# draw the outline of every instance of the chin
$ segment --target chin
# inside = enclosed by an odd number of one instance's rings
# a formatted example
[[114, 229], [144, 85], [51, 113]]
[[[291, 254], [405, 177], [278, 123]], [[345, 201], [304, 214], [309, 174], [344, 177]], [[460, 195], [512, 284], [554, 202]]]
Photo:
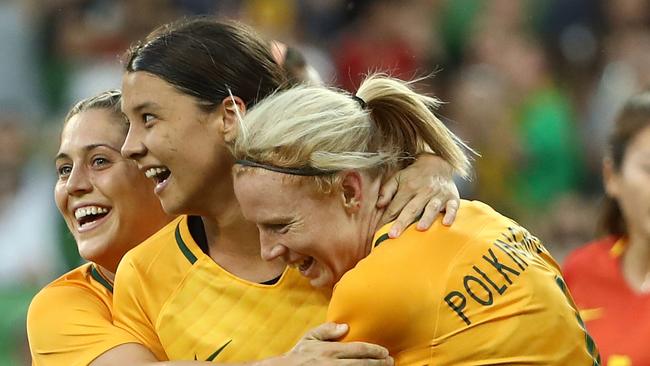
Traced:
[[162, 200], [161, 198], [161, 206], [166, 214], [171, 215], [175, 215], [173, 216], [184, 214], [186, 213], [186, 210], [184, 210], [184, 205], [180, 203], [171, 201], [172, 200]]
[[88, 261], [95, 262], [101, 262], [101, 258], [105, 255], [106, 249], [103, 245], [98, 245], [97, 243], [93, 243], [93, 240], [87, 240], [78, 244], [78, 249], [80, 256], [84, 259]]

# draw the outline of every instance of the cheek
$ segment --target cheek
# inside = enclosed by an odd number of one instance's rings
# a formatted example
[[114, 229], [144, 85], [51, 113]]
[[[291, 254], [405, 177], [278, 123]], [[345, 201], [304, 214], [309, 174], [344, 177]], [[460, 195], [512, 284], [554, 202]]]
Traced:
[[54, 197], [55, 203], [58, 209], [64, 217], [66, 213], [67, 201], [67, 193], [65, 188], [65, 184], [61, 182], [57, 182], [54, 191]]

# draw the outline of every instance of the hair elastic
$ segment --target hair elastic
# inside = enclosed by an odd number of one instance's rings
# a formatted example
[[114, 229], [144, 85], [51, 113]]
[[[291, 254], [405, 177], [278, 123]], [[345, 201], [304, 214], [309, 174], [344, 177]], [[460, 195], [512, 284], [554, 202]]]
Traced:
[[260, 168], [268, 170], [291, 175], [304, 176], [321, 176], [333, 174], [338, 172], [338, 170], [324, 170], [308, 166], [297, 168], [283, 167], [279, 167], [274, 165], [262, 163], [247, 159], [237, 159], [234, 163], [246, 166]]
[[356, 95], [352, 95], [351, 98], [356, 101], [358, 102], [362, 109], [366, 109], [367, 104], [366, 103], [364, 100]]

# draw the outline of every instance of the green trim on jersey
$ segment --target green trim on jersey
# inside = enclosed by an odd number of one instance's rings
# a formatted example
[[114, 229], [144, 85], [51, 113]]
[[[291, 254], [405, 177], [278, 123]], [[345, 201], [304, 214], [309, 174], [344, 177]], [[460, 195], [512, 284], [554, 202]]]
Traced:
[[90, 272], [92, 277], [110, 292], [113, 293], [113, 286], [108, 280], [104, 278], [96, 268], [94, 265], [91, 265], [91, 268]]
[[386, 233], [382, 235], [375, 241], [374, 246], [375, 247], [379, 246], [382, 242], [388, 239], [389, 239], [389, 235]]
[[176, 228], [175, 233], [175, 238], [178, 245], [181, 251], [191, 264], [193, 264], [197, 261], [197, 257], [193, 254], [184, 242], [181, 235], [180, 230], [180, 223], [179, 223]]

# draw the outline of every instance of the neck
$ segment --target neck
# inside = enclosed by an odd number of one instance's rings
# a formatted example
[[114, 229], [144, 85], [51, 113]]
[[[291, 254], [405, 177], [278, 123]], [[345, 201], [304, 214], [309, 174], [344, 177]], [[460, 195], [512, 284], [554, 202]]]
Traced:
[[627, 246], [622, 260], [623, 274], [629, 285], [634, 289], [640, 292], [646, 293], [650, 293], [650, 239], [646, 236], [631, 232], [627, 239]]
[[381, 181], [382, 180], [378, 179], [371, 184], [368, 196], [370, 205], [369, 212], [365, 221], [363, 227], [367, 228], [365, 232], [365, 238], [363, 242], [365, 243], [365, 257], [371, 252], [374, 243], [373, 240], [376, 232], [385, 224], [381, 222], [385, 209], [384, 207], [380, 209], [376, 207], [376, 203], [379, 196], [379, 192]]
[[370, 252], [374, 244], [374, 240], [375, 233], [384, 225], [381, 223], [381, 219], [385, 210], [386, 209], [380, 209], [374, 208], [370, 216], [367, 227], [368, 227], [365, 251], [366, 249], [366, 257]]
[[238, 204], [235, 200], [229, 205], [223, 206], [219, 215], [212, 217], [201, 217], [205, 228], [210, 257], [223, 268], [232, 274], [246, 280], [259, 283], [273, 279], [281, 275], [285, 268], [284, 263], [279, 259], [271, 262], [263, 261], [260, 252], [259, 234], [255, 225], [245, 220], [242, 215]]

